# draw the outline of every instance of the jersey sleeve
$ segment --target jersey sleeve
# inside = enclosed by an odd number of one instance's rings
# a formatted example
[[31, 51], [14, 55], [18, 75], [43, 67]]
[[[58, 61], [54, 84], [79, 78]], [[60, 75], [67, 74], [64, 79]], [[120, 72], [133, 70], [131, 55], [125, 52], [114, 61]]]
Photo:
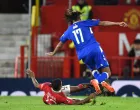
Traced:
[[94, 26], [98, 26], [100, 22], [100, 20], [98, 19], [96, 20], [87, 20], [83, 21], [83, 24], [86, 26], [90, 27]]
[[52, 84], [49, 82], [44, 82], [46, 83], [39, 84], [39, 89], [43, 91], [46, 86], [50, 86]]
[[64, 43], [68, 40], [69, 40], [68, 36], [69, 38], [68, 31], [68, 30], [64, 32], [64, 34], [60, 37], [60, 41], [63, 43]]

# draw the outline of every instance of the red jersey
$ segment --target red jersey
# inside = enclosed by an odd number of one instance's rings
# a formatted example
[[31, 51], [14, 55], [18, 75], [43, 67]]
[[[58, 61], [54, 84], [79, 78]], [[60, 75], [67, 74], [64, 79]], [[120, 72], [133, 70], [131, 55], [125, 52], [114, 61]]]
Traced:
[[43, 98], [44, 103], [51, 105], [54, 104], [61, 104], [62, 103], [71, 105], [72, 103], [73, 105], [73, 100], [68, 98], [68, 96], [67, 98], [61, 90], [59, 91], [55, 91], [53, 90], [50, 82], [45, 82], [47, 83], [43, 83], [39, 85], [40, 90], [44, 91], [45, 93], [44, 97]]

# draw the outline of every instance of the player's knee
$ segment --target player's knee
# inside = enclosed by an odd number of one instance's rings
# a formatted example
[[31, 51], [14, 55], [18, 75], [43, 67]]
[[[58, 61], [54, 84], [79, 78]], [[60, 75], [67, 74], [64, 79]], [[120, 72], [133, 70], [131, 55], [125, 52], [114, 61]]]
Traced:
[[111, 72], [108, 72], [108, 75], [111, 76]]
[[112, 76], [111, 75], [111, 71], [110, 70], [105, 72], [109, 73], [108, 74], [108, 77]]
[[106, 73], [107, 77], [107, 79], [111, 76], [111, 72], [103, 72]]
[[108, 73], [110, 77], [111, 75], [111, 71], [109, 67], [108, 71], [109, 69]]
[[111, 75], [111, 71], [109, 67], [105, 67], [107, 68], [103, 68], [102, 67], [101, 72], [105, 72], [108, 73], [108, 77], [112, 76]]

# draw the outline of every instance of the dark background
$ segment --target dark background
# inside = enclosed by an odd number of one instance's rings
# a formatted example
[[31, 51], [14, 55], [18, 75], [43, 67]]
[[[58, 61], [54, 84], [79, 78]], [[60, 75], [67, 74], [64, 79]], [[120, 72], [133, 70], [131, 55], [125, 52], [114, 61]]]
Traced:
[[[28, 13], [28, 1], [30, 0], [0, 0], [0, 13]], [[32, 5], [36, 4], [35, 3], [35, 0], [32, 0]], [[41, 5], [43, 0], [39, 0], [40, 2]]]

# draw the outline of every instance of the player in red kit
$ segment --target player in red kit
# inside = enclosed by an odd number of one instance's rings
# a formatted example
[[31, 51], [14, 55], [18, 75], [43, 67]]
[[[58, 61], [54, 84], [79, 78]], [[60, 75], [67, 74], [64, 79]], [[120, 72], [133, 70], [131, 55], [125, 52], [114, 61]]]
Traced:
[[60, 88], [60, 86], [57, 87], [57, 85], [61, 85], [61, 83], [62, 83], [60, 79], [56, 79], [51, 82], [53, 83], [44, 83], [39, 85], [39, 89], [45, 92], [45, 94], [43, 98], [44, 103], [52, 105], [50, 104], [62, 104], [60, 103], [68, 104], [72, 104], [73, 102], [73, 100], [67, 98]]
[[[35, 78], [34, 73], [30, 70], [28, 68], [27, 73], [30, 76], [35, 87], [40, 89], [41, 90], [45, 92], [45, 94], [43, 98], [43, 102], [46, 104], [50, 105], [55, 104], [60, 104], [75, 105], [84, 104], [89, 102], [91, 100], [89, 99], [95, 98], [96, 94], [97, 93], [93, 93], [91, 94], [86, 98], [82, 100], [76, 99], [72, 99], [67, 97], [66, 95], [69, 87], [67, 86], [62, 86], [62, 81], [59, 79], [54, 79], [51, 83], [49, 82], [44, 83], [40, 84], [38, 82]], [[73, 87], [75, 88], [70, 90], [73, 90], [70, 92], [74, 92], [82, 90], [88, 87], [88, 85], [84, 84], [86, 85], [79, 84], [81, 85], [76, 86], [78, 87]]]

